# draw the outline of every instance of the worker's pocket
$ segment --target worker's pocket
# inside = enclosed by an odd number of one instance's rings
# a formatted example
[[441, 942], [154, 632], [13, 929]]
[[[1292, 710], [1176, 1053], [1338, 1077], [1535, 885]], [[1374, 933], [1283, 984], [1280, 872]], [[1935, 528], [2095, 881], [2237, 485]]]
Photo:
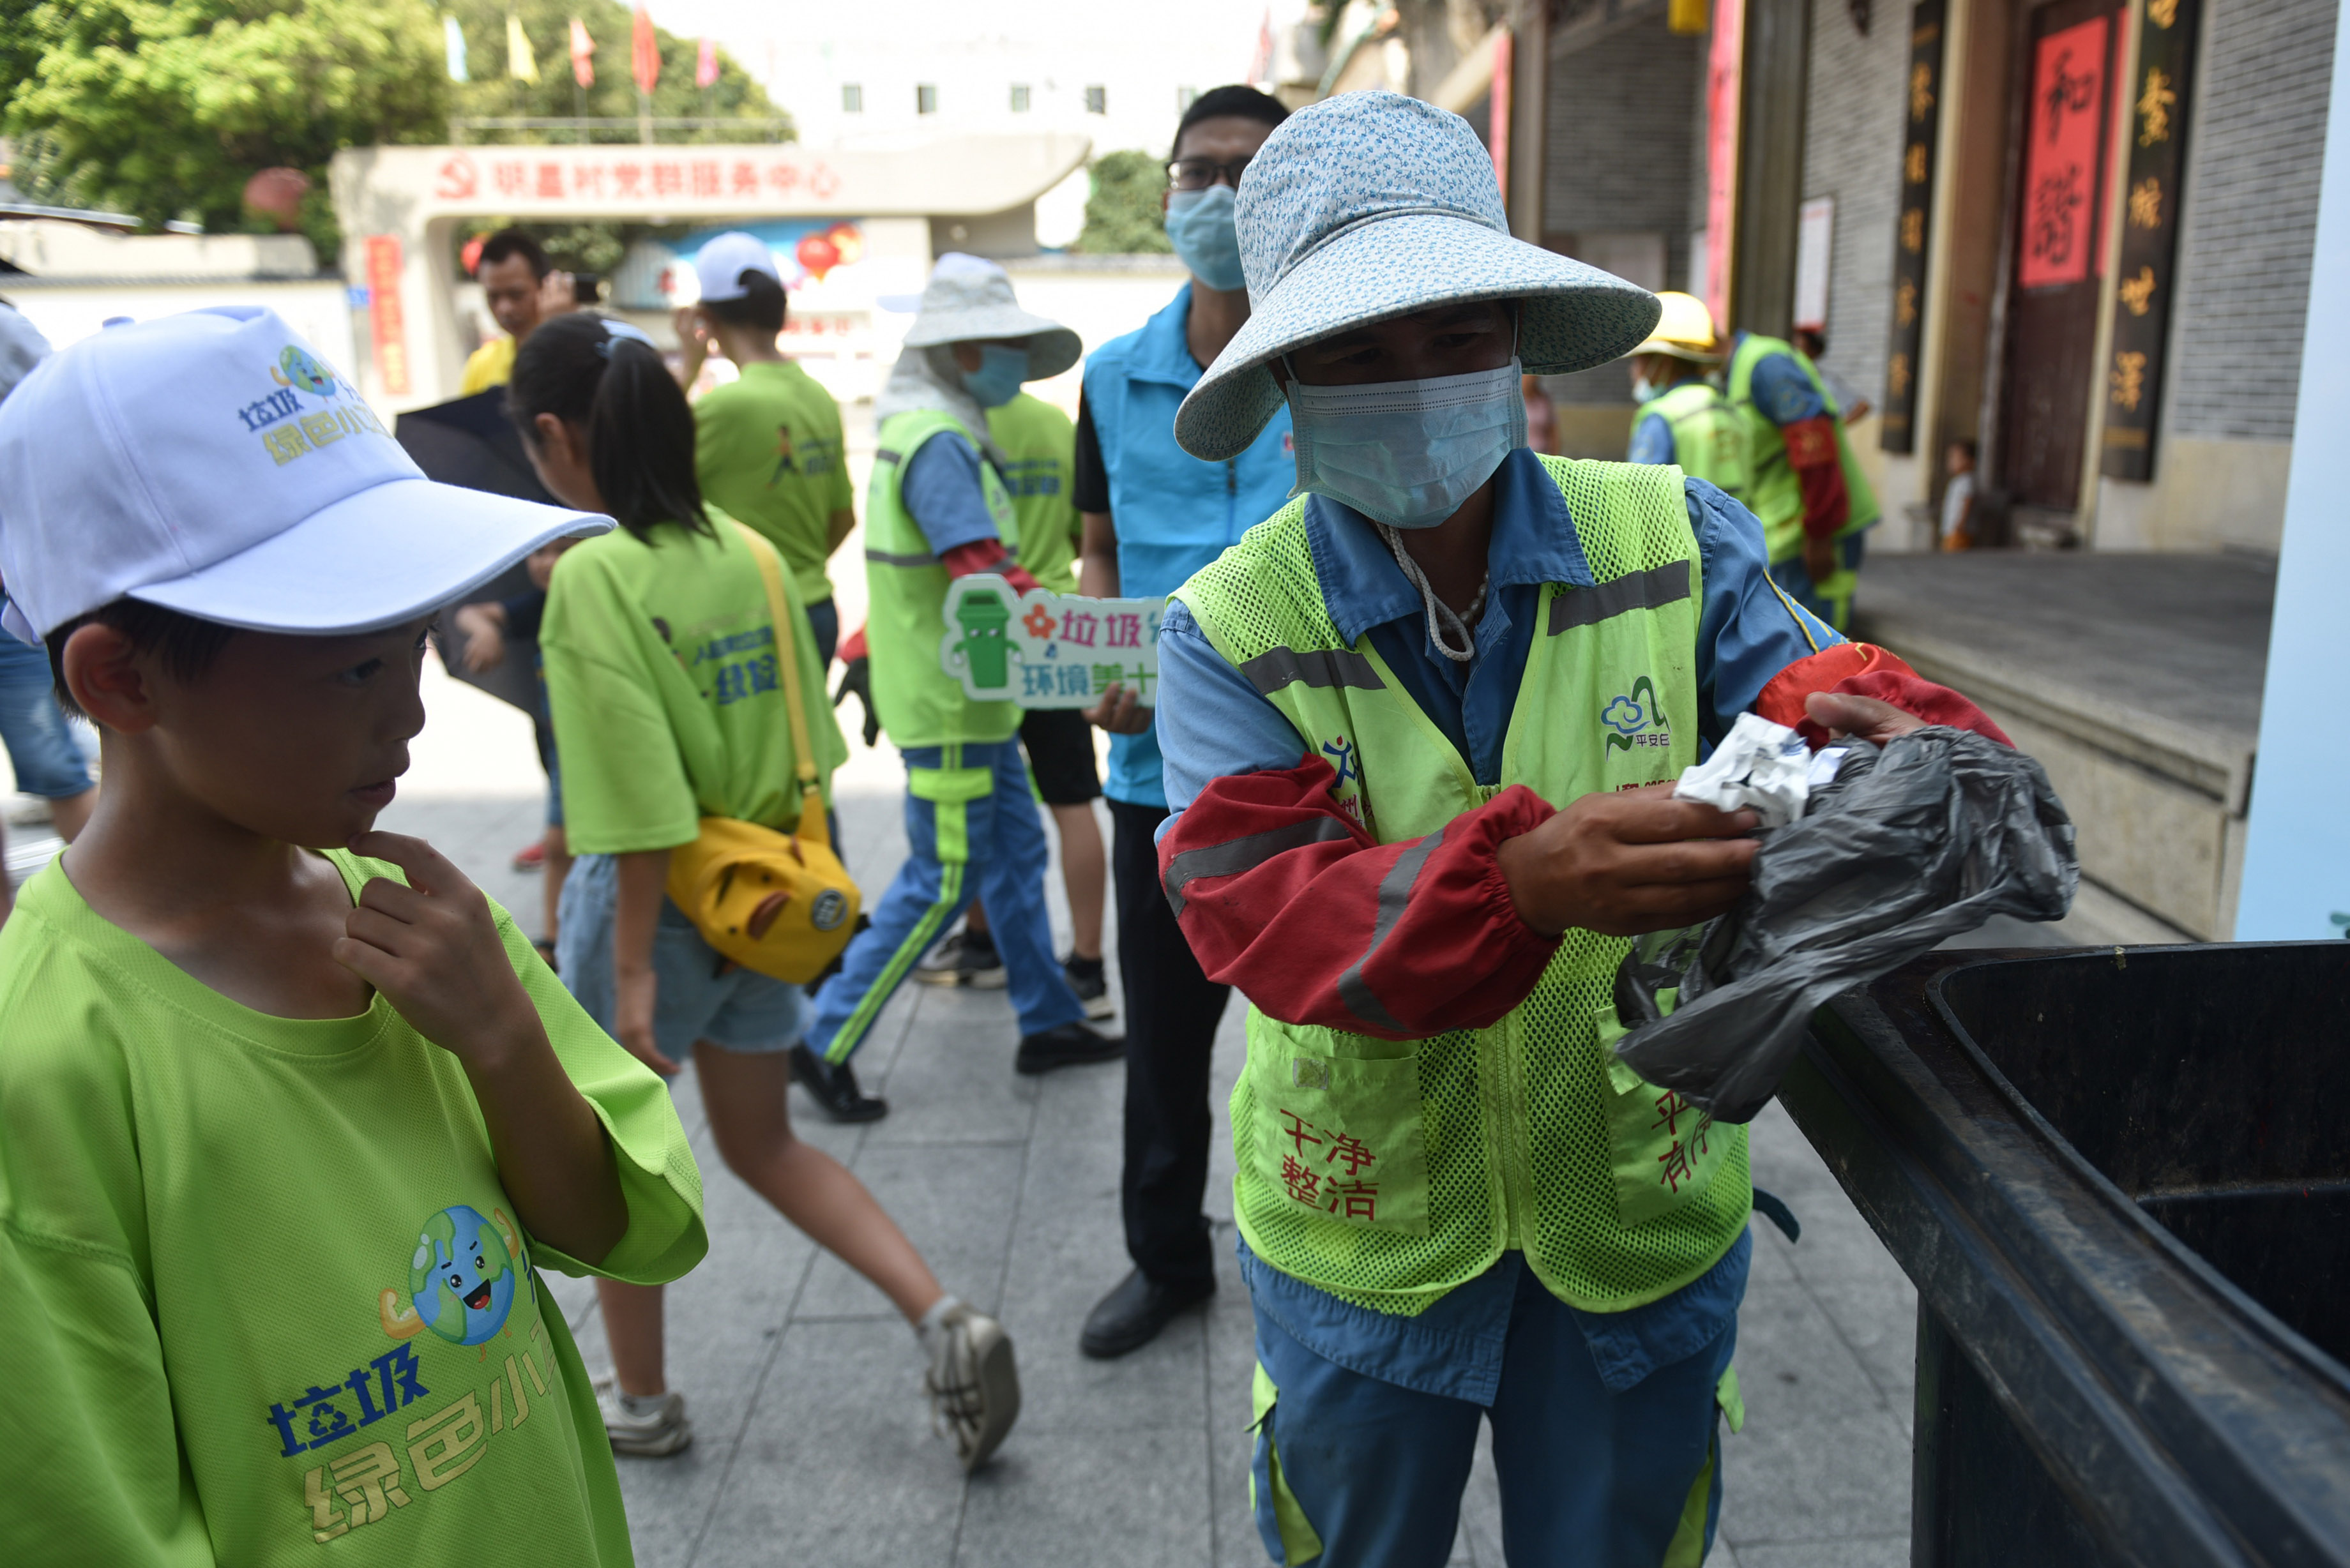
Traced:
[[1249, 1064], [1255, 1101], [1253, 1150], [1258, 1176], [1291, 1207], [1337, 1222], [1415, 1235], [1428, 1234], [1428, 1178], [1417, 1055], [1369, 1058], [1326, 1055], [1263, 1021], [1251, 1042]]
[[964, 864], [969, 862], [968, 803], [987, 798], [993, 790], [993, 774], [990, 768], [909, 766], [909, 794], [931, 804], [935, 857], [943, 863]]
[[1251, 1470], [1251, 1505], [1268, 1556], [1285, 1567], [1315, 1562], [1323, 1554], [1323, 1544], [1281, 1471], [1274, 1428], [1279, 1390], [1261, 1363], [1254, 1367], [1251, 1430], [1256, 1435]]
[[[1644, 1082], [1614, 1051], [1626, 1032], [1611, 1002], [1596, 1011], [1597, 1044], [1604, 1059], [1610, 1160], [1620, 1221], [1630, 1226], [1668, 1214], [1704, 1191], [1733, 1145], [1738, 1129], [1723, 1127], [1677, 1092]], [[1669, 1015], [1676, 992], [1669, 988], [1657, 993], [1661, 1011]]]

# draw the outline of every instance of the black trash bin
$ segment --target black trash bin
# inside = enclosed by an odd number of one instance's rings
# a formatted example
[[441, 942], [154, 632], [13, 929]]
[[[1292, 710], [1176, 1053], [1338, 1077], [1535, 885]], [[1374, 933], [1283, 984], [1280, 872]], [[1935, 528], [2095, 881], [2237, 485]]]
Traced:
[[2350, 942], [1931, 954], [1823, 1008], [1781, 1097], [1919, 1291], [1912, 1563], [1924, 1568], [2017, 1568], [2021, 1565], [2350, 1565]]

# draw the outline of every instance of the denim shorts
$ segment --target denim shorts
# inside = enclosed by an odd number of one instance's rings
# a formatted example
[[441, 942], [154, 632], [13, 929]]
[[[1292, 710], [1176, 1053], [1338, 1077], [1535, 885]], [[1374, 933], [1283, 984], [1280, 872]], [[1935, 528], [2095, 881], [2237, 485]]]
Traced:
[[54, 800], [74, 797], [94, 785], [85, 759], [55, 695], [51, 669], [47, 652], [0, 634], [0, 743], [5, 743], [20, 792]]
[[[682, 912], [664, 897], [656, 931], [653, 960], [656, 981], [655, 1040], [662, 1054], [682, 1062], [698, 1040], [743, 1054], [783, 1052], [802, 1039], [812, 1005], [801, 987], [740, 967], [725, 968], [723, 957], [705, 941]], [[617, 863], [610, 855], [578, 856], [564, 886], [558, 907], [557, 965], [564, 984], [598, 1025], [611, 1032], [614, 1008], [613, 930], [617, 896]]]

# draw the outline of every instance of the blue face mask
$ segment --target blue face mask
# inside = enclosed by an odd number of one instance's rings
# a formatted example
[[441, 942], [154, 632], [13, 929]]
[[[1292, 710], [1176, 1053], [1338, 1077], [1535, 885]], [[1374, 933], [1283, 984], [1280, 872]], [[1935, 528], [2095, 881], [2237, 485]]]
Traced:
[[987, 344], [982, 348], [982, 364], [979, 369], [962, 373], [963, 387], [983, 408], [995, 408], [1008, 403], [1019, 393], [1029, 374], [1029, 356], [1026, 348]]
[[1196, 279], [1206, 287], [1228, 293], [1245, 287], [1234, 223], [1234, 190], [1221, 182], [1203, 191], [1170, 192], [1164, 225], [1175, 253]]
[[1520, 364], [1514, 356], [1504, 367], [1448, 377], [1356, 386], [1308, 386], [1291, 376], [1287, 392], [1295, 431], [1297, 491], [1326, 494], [1377, 522], [1403, 529], [1428, 528], [1444, 522], [1496, 471], [1510, 452], [1527, 443]]

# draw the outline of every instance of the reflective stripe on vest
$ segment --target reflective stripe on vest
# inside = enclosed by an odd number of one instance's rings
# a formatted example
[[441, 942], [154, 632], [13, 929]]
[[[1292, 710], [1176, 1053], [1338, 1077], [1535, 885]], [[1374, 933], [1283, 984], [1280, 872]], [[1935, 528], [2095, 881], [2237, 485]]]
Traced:
[[1075, 447], [1074, 426], [1059, 410], [1024, 391], [1004, 405], [987, 410], [990, 436], [1006, 461], [1003, 474], [1016, 524], [1004, 540], [1021, 564], [1046, 588], [1056, 593], [1076, 593], [1076, 513], [1071, 490]]
[[1705, 380], [1690, 380], [1673, 387], [1643, 406], [1635, 421], [1653, 415], [1665, 421], [1674, 441], [1674, 462], [1688, 474], [1711, 482], [1734, 497], [1742, 499], [1750, 479], [1747, 433], [1743, 421], [1722, 395]]
[[[951, 414], [926, 410], [896, 414], [883, 422], [868, 498], [866, 558], [869, 601], [868, 643], [874, 706], [893, 743], [900, 747], [1002, 742], [1017, 731], [1021, 711], [1012, 702], [974, 702], [941, 666], [940, 649], [947, 630], [942, 609], [950, 576], [902, 502], [903, 471], [928, 440], [948, 431], [971, 435]], [[978, 473], [987, 508], [1004, 541], [1015, 539], [1013, 505], [993, 465], [983, 458]]]
[[1799, 556], [1803, 543], [1803, 504], [1800, 481], [1788, 460], [1783, 434], [1752, 400], [1752, 379], [1757, 364], [1773, 353], [1783, 353], [1803, 371], [1829, 412], [1849, 503], [1848, 519], [1838, 538], [1878, 521], [1879, 512], [1874, 492], [1853, 451], [1834, 397], [1808, 359], [1783, 340], [1749, 334], [1734, 351], [1726, 379], [1726, 398], [1742, 417], [1747, 435], [1750, 480], [1743, 500], [1762, 523], [1769, 559], [1775, 564]]
[[[1661, 1298], [1704, 1273], [1734, 1241], [1751, 1206], [1744, 1128], [1716, 1127], [1674, 1095], [1640, 1082], [1601, 1044], [1625, 941], [1571, 930], [1531, 995], [1493, 1026], [1409, 1040], [1286, 1023], [1250, 1009], [1248, 1064], [1232, 1096], [1238, 1225], [1256, 1255], [1297, 1278], [1376, 1311], [1413, 1314], [1518, 1247], [1553, 1293], [1586, 1310], [1620, 1311]], [[1382, 881], [1362, 950], [1339, 984], [1341, 999], [1368, 1028], [1400, 1033], [1364, 972], [1414, 896], [1421, 870], [1455, 818], [1518, 783], [1560, 806], [1581, 795], [1670, 779], [1698, 756], [1700, 566], [1678, 468], [1543, 459], [1566, 499], [1596, 586], [1545, 585], [1496, 786], [1482, 786], [1367, 639], [1346, 646], [1323, 601], [1298, 502], [1284, 509], [1177, 591], [1209, 639], [1295, 726], [1304, 752], [1333, 762], [1338, 808], [1383, 844], [1412, 844]], [[1185, 852], [1167, 867], [1170, 895], [1196, 877], [1230, 875], [1323, 835], [1265, 834]]]

